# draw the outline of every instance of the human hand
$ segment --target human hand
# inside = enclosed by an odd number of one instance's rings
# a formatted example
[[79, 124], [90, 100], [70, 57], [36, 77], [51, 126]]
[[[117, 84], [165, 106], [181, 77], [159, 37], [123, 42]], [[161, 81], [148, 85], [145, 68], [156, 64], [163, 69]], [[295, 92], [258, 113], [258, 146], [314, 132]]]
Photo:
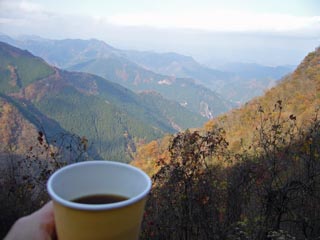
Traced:
[[50, 201], [40, 209], [30, 215], [21, 218], [17, 220], [8, 233], [4, 240], [51, 240], [56, 239], [53, 209], [53, 205], [52, 201]]

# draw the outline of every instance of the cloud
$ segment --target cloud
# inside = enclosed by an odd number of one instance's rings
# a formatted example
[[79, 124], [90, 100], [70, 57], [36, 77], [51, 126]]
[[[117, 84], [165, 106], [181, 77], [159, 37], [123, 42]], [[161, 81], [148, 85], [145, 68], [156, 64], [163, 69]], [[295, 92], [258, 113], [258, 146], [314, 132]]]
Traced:
[[19, 4], [19, 8], [24, 11], [27, 12], [31, 12], [29, 13], [36, 12], [44, 11], [44, 9], [41, 5], [34, 3], [23, 1]]
[[[71, 31], [74, 26], [80, 27], [82, 32], [86, 31], [92, 33], [92, 29], [101, 31], [115, 27], [143, 27], [159, 29], [180, 30], [192, 30], [214, 32], [234, 32], [238, 33], [249, 32], [285, 35], [296, 36], [319, 36], [320, 28], [320, 16], [297, 16], [286, 14], [279, 14], [271, 13], [259, 14], [252, 12], [221, 9], [216, 9], [211, 11], [203, 10], [172, 12], [142, 12], [123, 14], [118, 14], [103, 16], [88, 16], [70, 15], [53, 12], [39, 4], [25, 0], [0, 0], [0, 22], [2, 29], [7, 29], [18, 25], [23, 32], [38, 29], [41, 33], [61, 28], [64, 32]], [[73, 32], [79, 31], [79, 29], [74, 29]], [[79, 23], [84, 25], [82, 28]], [[36, 32], [31, 34], [40, 34]]]
[[38, 25], [40, 22], [44, 22], [50, 19], [53, 14], [48, 11], [41, 5], [26, 1], [8, 0], [4, 0], [0, 2], [0, 23], [10, 25], [7, 27], [14, 26], [21, 26], [25, 24], [26, 28], [30, 24]]
[[263, 14], [259, 14], [250, 12], [238, 11], [214, 10], [216, 11], [187, 12], [183, 12], [171, 14], [165, 14], [154, 12], [149, 12], [133, 14], [120, 14], [107, 17], [107, 21], [113, 24], [124, 26], [144, 26], [160, 28], [175, 28], [192, 29], [210, 31], [214, 31], [239, 32], [243, 31], [270, 32], [295, 31], [309, 28], [313, 26], [320, 26], [320, 16], [309, 17], [307, 16], [297, 16], [285, 14], [275, 14], [271, 13]]
[[1, 9], [1, 13], [8, 11], [12, 12], [13, 11], [28, 13], [32, 13], [44, 11], [45, 10], [43, 6], [39, 4], [34, 3], [29, 1], [11, 0], [2, 0], [0, 3]]
[[298, 16], [287, 14], [277, 14], [273, 13], [257, 14], [252, 12], [224, 10], [204, 11], [183, 11], [175, 13], [143, 12], [132, 14], [121, 14], [94, 16], [86, 16], [74, 15], [57, 12], [26, 0], [0, 0], [0, 32], [11, 36], [26, 35], [36, 35], [46, 38], [56, 39], [71, 38], [98, 38], [118, 48], [161, 51], [159, 52], [173, 51], [197, 57], [206, 60], [213, 57], [219, 60], [224, 59], [228, 61], [241, 61], [265, 63], [272, 65], [279, 64], [297, 63], [307, 52], [319, 45], [320, 35], [320, 16]]

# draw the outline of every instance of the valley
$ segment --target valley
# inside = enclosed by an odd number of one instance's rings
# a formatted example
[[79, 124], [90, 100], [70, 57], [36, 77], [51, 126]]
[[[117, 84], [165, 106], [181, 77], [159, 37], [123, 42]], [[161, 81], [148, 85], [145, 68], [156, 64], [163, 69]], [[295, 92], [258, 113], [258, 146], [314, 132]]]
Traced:
[[[165, 99], [152, 93], [137, 94], [115, 83], [92, 74], [66, 71], [51, 66], [39, 58], [32, 55], [28, 52], [20, 50], [2, 42], [0, 46], [1, 53], [0, 58], [2, 63], [1, 68], [2, 77], [1, 86], [1, 92], [7, 98], [15, 102], [19, 109], [36, 118], [30, 109], [35, 109], [47, 118], [58, 123], [60, 127], [55, 133], [63, 128], [67, 131], [76, 133], [80, 136], [86, 136], [92, 144], [92, 152], [97, 153], [96, 148], [100, 149], [98, 154], [92, 158], [110, 158], [126, 162], [130, 161], [128, 147], [133, 146], [140, 141], [149, 141], [159, 137], [166, 133], [172, 133], [181, 129], [199, 126], [205, 122], [205, 118], [189, 111], [178, 104]], [[47, 133], [47, 122], [39, 120], [37, 127], [41, 125]], [[11, 142], [4, 142], [3, 145], [7, 145]], [[15, 69], [15, 74], [12, 74], [12, 69]], [[10, 124], [10, 118], [6, 124]]]

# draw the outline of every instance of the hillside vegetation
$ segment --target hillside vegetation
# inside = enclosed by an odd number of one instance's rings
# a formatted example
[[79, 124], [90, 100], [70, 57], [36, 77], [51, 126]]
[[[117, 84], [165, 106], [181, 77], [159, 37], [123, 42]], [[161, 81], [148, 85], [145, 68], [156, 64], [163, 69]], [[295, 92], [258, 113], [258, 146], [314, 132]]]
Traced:
[[38, 80], [48, 76], [54, 73], [53, 68], [48, 65], [41, 59], [30, 54], [29, 52], [16, 49], [16, 48], [6, 45], [0, 44], [0, 63], [1, 61], [0, 70], [1, 79], [0, 84], [1, 92], [7, 93], [17, 91]]
[[290, 117], [297, 118], [298, 125], [309, 125], [320, 105], [320, 66], [319, 62], [320, 58], [320, 49], [318, 48], [317, 50], [307, 55], [302, 62], [293, 73], [285, 78], [276, 86], [266, 92], [264, 96], [255, 99], [246, 104], [244, 107], [232, 111], [207, 123], [204, 129], [209, 129], [216, 125], [224, 128], [227, 133], [227, 138], [234, 150], [239, 150], [240, 145], [246, 143], [248, 144], [254, 140], [254, 131], [261, 122], [261, 115], [273, 114], [271, 112], [277, 108], [279, 104], [283, 106], [281, 119], [285, 119]]
[[[153, 94], [139, 95], [115, 83], [91, 74], [64, 71], [53, 67], [26, 51], [21, 50], [4, 43], [0, 43], [0, 57], [1, 61], [0, 70], [1, 81], [0, 86], [0, 91], [6, 99], [12, 100], [19, 111], [23, 111], [25, 116], [37, 128], [42, 130], [45, 134], [54, 135], [60, 131], [73, 133], [88, 138], [90, 145], [89, 151], [93, 158], [103, 158], [127, 162], [131, 160], [137, 144], [161, 137], [164, 133], [173, 132], [190, 127], [198, 126], [204, 123], [205, 119], [187, 110], [178, 104], [160, 97], [155, 102]], [[15, 136], [14, 131], [7, 134]], [[49, 122], [56, 122], [50, 126]], [[18, 147], [23, 147], [21, 143]], [[10, 124], [9, 120], [6, 124]]]
[[[226, 139], [228, 142], [230, 150], [235, 152], [240, 151], [243, 146], [250, 146], [257, 138], [257, 131], [262, 122], [272, 117], [278, 117], [277, 111], [282, 110], [278, 120], [280, 122], [289, 119], [295, 120], [300, 127], [307, 126], [314, 121], [314, 117], [320, 106], [320, 49], [318, 48], [313, 52], [309, 53], [293, 73], [285, 78], [276, 86], [266, 92], [264, 96], [253, 99], [244, 106], [238, 109], [235, 109], [223, 115], [208, 121], [200, 131], [209, 131], [216, 128], [224, 129]], [[153, 166], [155, 161], [164, 151], [169, 146], [171, 137], [166, 137], [142, 146], [138, 151], [134, 163], [148, 171], [154, 172], [150, 168]], [[149, 154], [139, 154], [148, 150]]]
[[143, 232], [142, 239], [279, 239], [317, 239], [320, 235], [320, 203], [320, 124], [319, 115], [320, 97], [319, 93], [320, 81], [320, 48], [309, 54], [293, 73], [263, 96], [253, 100], [241, 108], [208, 122], [203, 129], [182, 132], [150, 143], [139, 148], [133, 164], [142, 168], [152, 175], [154, 184], [143, 223]]
[[166, 98], [179, 103], [192, 112], [197, 113], [207, 118], [211, 118], [231, 109], [232, 105], [229, 101], [222, 99], [224, 98], [211, 90], [197, 83], [192, 78], [178, 78], [155, 73], [149, 70], [145, 69], [130, 61], [122, 57], [116, 56], [110, 56], [106, 58], [98, 58], [85, 62], [83, 62], [69, 68], [69, 70], [87, 72], [98, 75], [105, 78], [118, 83], [128, 88], [137, 92], [150, 90], [158, 92]]
[[[229, 148], [235, 152], [239, 151], [241, 147], [250, 145], [254, 142], [257, 136], [257, 130], [263, 120], [277, 116], [277, 112], [281, 107], [281, 115], [279, 121], [286, 119], [296, 119], [299, 126], [307, 126], [313, 121], [315, 114], [318, 110], [320, 105], [320, 51], [319, 48], [307, 55], [303, 61], [292, 74], [283, 79], [278, 85], [266, 92], [264, 96], [253, 99], [244, 106], [238, 109], [234, 109], [226, 114], [220, 116], [209, 121], [204, 125], [203, 130], [208, 130], [218, 127], [223, 128], [226, 133], [226, 138], [229, 144]], [[158, 140], [156, 145], [154, 141], [150, 143], [150, 148], [155, 149], [165, 149], [169, 144], [168, 138], [164, 138], [168, 140]], [[136, 164], [140, 165], [141, 160], [141, 167], [146, 166], [145, 162], [150, 162], [151, 156], [148, 157], [149, 160], [144, 161], [142, 156], [138, 154], [136, 158]], [[156, 154], [152, 154], [153, 159], [157, 158]], [[149, 148], [146, 144], [142, 149]]]

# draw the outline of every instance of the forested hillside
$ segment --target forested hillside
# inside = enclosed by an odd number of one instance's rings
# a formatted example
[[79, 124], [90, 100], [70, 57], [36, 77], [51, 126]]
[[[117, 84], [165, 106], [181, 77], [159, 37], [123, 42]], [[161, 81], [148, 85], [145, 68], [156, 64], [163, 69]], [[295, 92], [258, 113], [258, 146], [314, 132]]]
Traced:
[[[0, 72], [1, 76], [0, 91], [6, 99], [11, 99], [19, 109], [27, 114], [34, 116], [33, 124], [38, 128], [42, 127], [44, 132], [55, 134], [63, 130], [88, 138], [90, 146], [89, 152], [94, 153], [92, 157], [112, 159], [126, 162], [130, 161], [131, 155], [135, 150], [135, 145], [141, 141], [149, 141], [158, 137], [167, 132], [172, 132], [190, 127], [198, 126], [204, 123], [204, 118], [190, 112], [178, 104], [159, 98], [156, 105], [152, 95], [138, 95], [127, 89], [100, 77], [89, 74], [64, 71], [53, 67], [49, 65], [41, 59], [32, 55], [28, 52], [13, 47], [4, 43], [0, 43]], [[39, 121], [39, 116], [35, 116], [35, 111], [56, 123], [56, 129], [48, 128], [48, 121]], [[8, 133], [14, 139], [15, 132]], [[189, 116], [184, 118], [178, 117], [178, 113], [182, 116]], [[15, 147], [23, 147], [23, 143]]]
[[[293, 73], [282, 80], [278, 85], [266, 92], [264, 96], [254, 99], [241, 108], [232, 110], [226, 114], [220, 116], [209, 121], [204, 125], [203, 130], [209, 130], [216, 127], [223, 128], [226, 133], [226, 137], [232, 150], [237, 151], [244, 145], [250, 145], [254, 140], [257, 128], [266, 117], [276, 115], [275, 111], [281, 107], [281, 119], [291, 118], [296, 119], [298, 124], [302, 126], [312, 122], [315, 114], [320, 105], [320, 81], [319, 77], [320, 67], [319, 60], [320, 50], [319, 49], [309, 54]], [[148, 159], [156, 158], [158, 153], [157, 148], [164, 149], [169, 145], [168, 137], [161, 140], [150, 142], [150, 148], [151, 154], [148, 155]], [[136, 159], [137, 165], [141, 160], [142, 166], [147, 166], [149, 161], [144, 161], [143, 156], [139, 156], [139, 150]], [[148, 145], [140, 147], [145, 151]], [[263, 119], [261, 115], [265, 115]]]
[[1, 92], [9, 93], [12, 92], [17, 91], [36, 81], [49, 76], [54, 73], [54, 70], [40, 58], [34, 56], [27, 51], [22, 50], [14, 48], [9, 45], [0, 43], [0, 57], [1, 63], [0, 68], [1, 80], [0, 84]]
[[234, 110], [214, 120], [208, 122], [204, 128], [209, 129], [216, 125], [222, 127], [226, 130], [228, 141], [237, 151], [242, 143], [248, 143], [253, 141], [253, 131], [261, 121], [261, 114], [265, 113], [266, 114], [272, 112], [280, 104], [283, 109], [281, 119], [290, 118], [288, 117], [296, 118], [299, 125], [308, 125], [313, 118], [320, 105], [320, 66], [319, 62], [320, 56], [320, 49], [318, 49], [306, 56], [306, 57], [293, 73], [282, 80], [277, 86], [266, 92], [264, 96], [254, 99], [248, 103], [242, 108]]
[[222, 113], [227, 111], [232, 108], [231, 102], [223, 99], [223, 97], [211, 90], [197, 83], [192, 78], [180, 78], [155, 73], [149, 70], [147, 70], [128, 60], [122, 57], [111, 56], [107, 58], [99, 58], [70, 67], [69, 69], [75, 71], [89, 72], [111, 80], [137, 92], [150, 90], [158, 92], [166, 98], [179, 103], [187, 109], [209, 119]]
[[320, 122], [319, 117], [320, 95], [320, 49], [318, 48], [307, 56], [294, 72], [260, 98], [254, 99], [241, 108], [208, 122], [201, 130], [181, 132], [150, 143], [139, 148], [133, 164], [140, 167], [153, 176], [153, 189], [147, 205], [147, 210], [143, 224], [143, 239], [285, 239], [317, 239], [320, 235], [320, 200]]

